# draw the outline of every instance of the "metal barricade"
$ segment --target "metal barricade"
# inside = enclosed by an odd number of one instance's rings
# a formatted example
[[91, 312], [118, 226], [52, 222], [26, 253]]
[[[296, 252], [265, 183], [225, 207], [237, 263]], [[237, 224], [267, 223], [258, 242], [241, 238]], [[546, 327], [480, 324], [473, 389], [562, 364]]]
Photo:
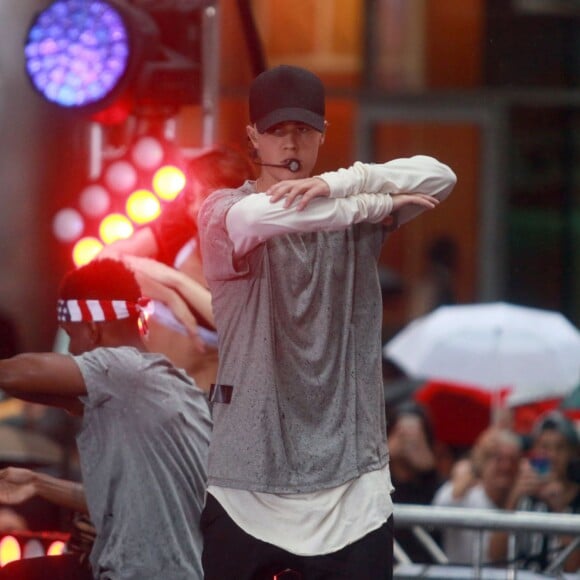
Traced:
[[[580, 544], [580, 514], [537, 513], [533, 512], [431, 506], [427, 505], [395, 504], [394, 513], [395, 527], [407, 527], [413, 529], [415, 535], [430, 552], [437, 564], [433, 565], [416, 565], [409, 560], [398, 545], [395, 550], [397, 561], [394, 578], [398, 580], [413, 578], [427, 578], [483, 580], [487, 579], [528, 580], [540, 578], [580, 578], [579, 574], [561, 574], [559, 570], [569, 554]], [[536, 532], [571, 535], [574, 539], [542, 575], [517, 569], [515, 564], [510, 564], [504, 569], [484, 567], [482, 560], [482, 534], [483, 530], [503, 530], [511, 533], [508, 545], [508, 562], [515, 562], [515, 533], [520, 532]], [[429, 535], [427, 529], [440, 529], [450, 527], [468, 529], [479, 531], [474, 549], [474, 561], [472, 566], [451, 566], [444, 554]]]

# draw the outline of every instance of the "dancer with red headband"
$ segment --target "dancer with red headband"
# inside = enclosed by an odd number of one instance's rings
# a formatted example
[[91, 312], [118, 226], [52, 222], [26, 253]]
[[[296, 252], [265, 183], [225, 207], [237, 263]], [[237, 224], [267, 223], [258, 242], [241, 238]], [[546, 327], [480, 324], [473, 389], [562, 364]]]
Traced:
[[58, 321], [70, 338], [70, 355], [51, 353], [24, 354], [0, 361], [0, 388], [10, 395], [24, 400], [60, 407], [76, 414], [83, 414], [83, 423], [77, 438], [83, 484], [61, 480], [25, 469], [9, 468], [0, 471], [0, 503], [16, 504], [36, 495], [76, 511], [88, 513], [96, 529], [96, 539], [90, 555], [91, 571], [82, 572], [72, 556], [59, 561], [53, 557], [15, 563], [0, 570], [0, 578], [121, 578], [139, 580], [156, 580], [162, 577], [173, 580], [202, 579], [199, 521], [204, 498], [211, 419], [204, 394], [183, 371], [176, 369], [163, 355], [147, 353], [142, 337], [146, 330], [146, 303], [134, 275], [122, 262], [103, 258], [66, 275], [59, 292]]

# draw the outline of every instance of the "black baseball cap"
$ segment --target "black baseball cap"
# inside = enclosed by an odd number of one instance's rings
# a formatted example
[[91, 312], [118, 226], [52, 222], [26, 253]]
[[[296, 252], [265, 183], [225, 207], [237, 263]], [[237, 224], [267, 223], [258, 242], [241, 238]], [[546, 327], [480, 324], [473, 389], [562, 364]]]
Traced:
[[310, 71], [299, 67], [287, 65], [280, 65], [262, 73], [255, 78], [250, 87], [249, 100], [249, 110], [251, 123], [256, 125], [259, 132], [264, 132], [276, 124], [287, 121], [302, 122], [321, 132], [324, 130], [325, 116], [325, 88], [319, 77]]

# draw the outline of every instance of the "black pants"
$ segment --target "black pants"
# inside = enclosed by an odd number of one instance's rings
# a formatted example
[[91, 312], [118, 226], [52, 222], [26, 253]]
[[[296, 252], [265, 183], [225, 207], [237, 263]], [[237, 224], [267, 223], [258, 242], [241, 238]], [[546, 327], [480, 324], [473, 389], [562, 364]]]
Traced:
[[[201, 526], [204, 537], [203, 564], [206, 580], [272, 580], [277, 573], [280, 580], [392, 580], [393, 570], [393, 518], [391, 517], [383, 526], [350, 545], [334, 553], [318, 556], [297, 556], [268, 543], [259, 540], [246, 533], [234, 523], [214, 497], [208, 494], [206, 506], [201, 516]], [[282, 572], [289, 569], [295, 572]]]

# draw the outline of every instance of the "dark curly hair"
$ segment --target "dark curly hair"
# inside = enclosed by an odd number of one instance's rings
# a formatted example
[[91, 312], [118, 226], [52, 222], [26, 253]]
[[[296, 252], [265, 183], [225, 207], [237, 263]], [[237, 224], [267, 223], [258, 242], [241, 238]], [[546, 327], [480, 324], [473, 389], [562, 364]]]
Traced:
[[141, 290], [132, 271], [122, 262], [107, 258], [94, 260], [83, 266], [67, 273], [62, 280], [59, 290], [58, 297], [63, 300], [74, 299], [123, 300], [137, 302], [141, 295]]

